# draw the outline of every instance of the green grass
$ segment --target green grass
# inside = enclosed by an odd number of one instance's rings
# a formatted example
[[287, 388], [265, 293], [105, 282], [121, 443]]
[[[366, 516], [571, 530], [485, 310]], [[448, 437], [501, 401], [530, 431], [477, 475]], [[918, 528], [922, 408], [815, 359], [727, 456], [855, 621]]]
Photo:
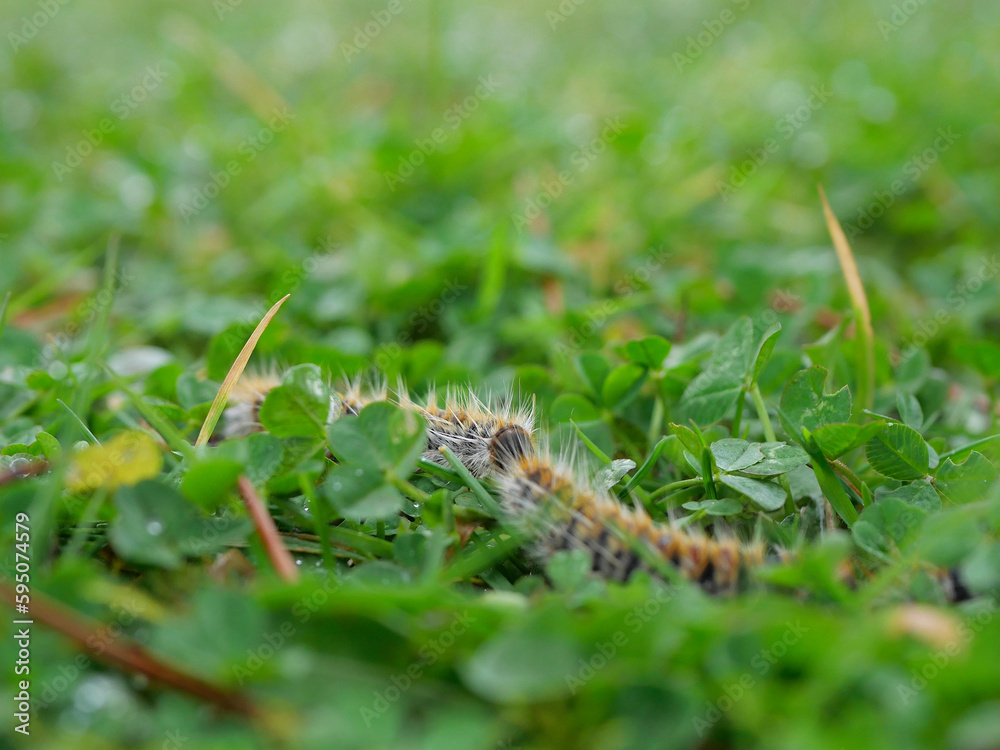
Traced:
[[[0, 574], [13, 585], [18, 512], [31, 516], [31, 597], [70, 607], [54, 624], [100, 627], [86, 652], [37, 617], [31, 644], [32, 747], [688, 748], [995, 747], [999, 741], [997, 587], [1000, 583], [997, 257], [1000, 133], [993, 120], [1000, 8], [989, 2], [920, 5], [908, 16], [898, 3], [530, 4], [147, 3], [140, 11], [107, 1], [52, 6], [18, 0], [4, 10], [0, 84]], [[738, 597], [710, 597], [683, 581], [598, 582], [574, 554], [536, 567], [497, 509], [494, 486], [418, 459], [424, 426], [385, 406], [325, 427], [330, 381], [374, 369], [418, 393], [451, 382], [533, 398], [546, 440], [579, 456], [584, 472], [615, 471], [614, 493], [684, 525], [766, 540], [777, 553]], [[249, 367], [295, 366], [263, 412], [271, 434], [194, 447], [222, 383], [262, 316], [290, 294], [258, 342]], [[297, 583], [278, 578], [236, 488], [241, 474], [254, 483], [299, 571]], [[869, 343], [828, 231], [816, 185], [822, 184], [854, 253], [869, 302], [874, 340]], [[99, 661], [132, 641], [208, 690], [151, 687], [132, 665]], [[14, 705], [16, 646], [0, 638], [0, 692]], [[951, 569], [976, 596], [952, 605], [938, 577]], [[14, 734], [12, 710], [3, 711], [0, 732]], [[759, 450], [767, 463], [738, 464]]]

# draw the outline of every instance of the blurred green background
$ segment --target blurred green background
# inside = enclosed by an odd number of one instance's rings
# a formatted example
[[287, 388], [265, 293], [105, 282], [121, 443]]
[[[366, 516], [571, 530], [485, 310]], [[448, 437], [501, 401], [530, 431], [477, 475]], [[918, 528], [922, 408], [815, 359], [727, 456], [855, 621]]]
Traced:
[[[109, 244], [119, 246], [121, 262], [105, 351], [120, 372], [146, 372], [167, 362], [220, 381], [240, 344], [273, 301], [292, 293], [258, 347], [258, 360], [319, 363], [332, 373], [377, 368], [421, 388], [431, 381], [501, 385], [515, 380], [544, 404], [580, 383], [573, 356], [655, 333], [679, 344], [770, 309], [785, 326], [770, 392], [799, 366], [797, 347], [837, 330], [849, 305], [815, 188], [822, 183], [851, 240], [872, 303], [880, 384], [914, 340], [975, 397], [987, 395], [967, 342], [1000, 334], [995, 280], [1000, 191], [1000, 6], [994, 0], [843, 2], [446, 2], [108, 2], [7, 1], [0, 15], [0, 294], [12, 291], [0, 353], [0, 403], [26, 398], [6, 367], [50, 368], [87, 353], [87, 331], [107, 310], [95, 297]], [[912, 697], [899, 691], [936, 655], [934, 633], [919, 644], [895, 637], [918, 627], [869, 610], [870, 598], [840, 603], [837, 613], [766, 592], [738, 601], [714, 601], [685, 590], [633, 633], [626, 618], [651, 602], [642, 584], [593, 592], [576, 583], [531, 609], [506, 592], [475, 597], [443, 587], [386, 585], [379, 597], [347, 586], [314, 617], [288, 614], [325, 589], [322, 579], [292, 589], [263, 585], [252, 600], [218, 588], [201, 590], [182, 573], [143, 602], [160, 650], [223, 680], [284, 621], [295, 624], [296, 644], [254, 674], [254, 688], [280, 709], [279, 732], [299, 747], [820, 747], [995, 747], [1000, 737], [999, 632], [987, 605], [983, 627]], [[147, 703], [135, 679], [95, 670], [57, 698], [28, 747], [249, 747], [260, 741], [243, 725], [170, 693]], [[469, 610], [476, 621], [453, 649], [425, 666], [428, 676], [366, 726], [363, 712], [419, 652]], [[573, 672], [623, 626], [628, 635], [615, 663], [573, 698], [549, 674]], [[80, 592], [84, 562], [45, 586], [86, 610], [96, 600], [116, 610], [127, 595], [102, 578]], [[40, 632], [33, 648], [50, 684], [76, 654], [62, 639]], [[996, 422], [965, 408], [942, 418], [976, 434]], [[754, 658], [804, 627], [774, 669]], [[716, 720], [711, 712], [746, 674], [754, 685]], [[18, 443], [35, 422], [22, 418], [3, 426], [5, 442]], [[839, 552], [824, 548], [802, 565], [818, 570]], [[504, 684], [509, 665], [522, 682]]]
[[[758, 311], [781, 288], [813, 311], [843, 303], [815, 186], [823, 182], [843, 224], [860, 229], [851, 239], [874, 298], [876, 328], [895, 346], [992, 252], [997, 221], [1000, 126], [996, 117], [1000, 9], [993, 2], [929, 3], [602, 3], [378, 4], [293, 3], [272, 7], [220, 2], [58, 5], [50, 20], [39, 3], [7, 3], [0, 63], [3, 182], [0, 192], [4, 286], [14, 289], [13, 318], [47, 301], [63, 314], [72, 293], [91, 290], [111, 232], [120, 232], [129, 276], [115, 309], [122, 343], [154, 343], [185, 359], [201, 355], [209, 335], [250, 317], [286, 291], [295, 291], [278, 322], [283, 336], [324, 347], [355, 367], [404, 332], [422, 353], [421, 363], [401, 362], [417, 382], [425, 369], [479, 378], [502, 362], [541, 362], [552, 355], [553, 315], [586, 310], [660, 249], [670, 254], [651, 274], [652, 324], [665, 334], [687, 310], [707, 326], [723, 327], [736, 310]], [[998, 322], [987, 295], [977, 295], [953, 324], [995, 334]], [[437, 315], [430, 308], [450, 288], [459, 302]], [[38, 312], [29, 319], [44, 331], [47, 318]]]

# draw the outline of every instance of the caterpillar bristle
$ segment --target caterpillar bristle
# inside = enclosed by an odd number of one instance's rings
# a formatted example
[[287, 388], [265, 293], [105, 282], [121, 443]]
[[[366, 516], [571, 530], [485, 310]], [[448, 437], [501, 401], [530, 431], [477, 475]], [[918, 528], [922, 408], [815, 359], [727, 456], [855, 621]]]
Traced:
[[268, 392], [281, 384], [283, 375], [281, 371], [275, 365], [264, 369], [245, 370], [237, 382], [230, 397], [230, 402], [261, 402]]
[[335, 390], [341, 401], [344, 415], [357, 416], [364, 407], [372, 403], [385, 401], [389, 401], [389, 389], [385, 380], [376, 375], [374, 376], [358, 376], [354, 378], [344, 378], [343, 384]]
[[445, 394], [443, 405], [439, 404], [437, 389], [432, 389], [422, 404], [407, 400], [405, 405], [416, 410], [426, 420], [428, 427], [428, 445], [423, 458], [447, 467], [447, 461], [440, 451], [443, 446], [448, 447], [473, 476], [480, 478], [502, 474], [510, 469], [520, 458], [534, 454], [534, 417], [532, 409], [514, 406], [512, 396], [481, 399], [472, 391], [449, 388]]
[[560, 550], [583, 549], [591, 555], [593, 571], [610, 580], [627, 581], [636, 570], [657, 571], [648, 558], [667, 562], [683, 575], [713, 593], [735, 591], [747, 570], [763, 563], [763, 549], [756, 545], [744, 545], [733, 539], [718, 540], [653, 521], [644, 510], [628, 508], [578, 477], [573, 470], [543, 454], [521, 458], [501, 479], [501, 497], [510, 516], [538, 538], [534, 555], [543, 560]]

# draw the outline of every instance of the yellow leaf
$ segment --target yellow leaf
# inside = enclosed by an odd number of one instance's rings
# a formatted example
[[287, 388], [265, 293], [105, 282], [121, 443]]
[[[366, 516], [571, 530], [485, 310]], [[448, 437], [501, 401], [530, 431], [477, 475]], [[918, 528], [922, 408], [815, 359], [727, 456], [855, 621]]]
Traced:
[[73, 455], [67, 482], [68, 487], [75, 492], [87, 492], [103, 487], [113, 490], [124, 485], [133, 485], [143, 480], [157, 476], [162, 468], [162, 454], [155, 441], [146, 432], [132, 430], [121, 433], [102, 445], [91, 446]]

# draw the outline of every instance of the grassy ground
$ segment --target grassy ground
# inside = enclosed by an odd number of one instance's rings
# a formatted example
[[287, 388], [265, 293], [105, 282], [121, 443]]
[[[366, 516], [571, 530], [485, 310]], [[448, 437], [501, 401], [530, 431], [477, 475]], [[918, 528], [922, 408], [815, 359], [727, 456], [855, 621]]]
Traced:
[[[4, 5], [0, 65], [0, 295], [11, 292], [0, 318], [0, 521], [5, 585], [15, 585], [20, 513], [29, 519], [31, 603], [63, 631], [80, 625], [87, 650], [38, 622], [31, 628], [31, 738], [16, 737], [13, 711], [0, 713], [4, 740], [39, 748], [365, 747], [865, 747], [990, 748], [1000, 743], [997, 504], [997, 269], [1000, 133], [996, 118], [1000, 7], [991, 2], [630, 4], [385, 2], [342, 4], [17, 2]], [[592, 473], [609, 457], [648, 469], [628, 494], [653, 512], [783, 549], [738, 597], [709, 597], [685, 581], [601, 583], [571, 554], [534, 567], [461, 477], [432, 478], [413, 461], [422, 430], [379, 408], [342, 434], [315, 423], [330, 378], [375, 369], [419, 392], [433, 383], [464, 383], [535, 397], [542, 430], [553, 444], [574, 446]], [[191, 448], [231, 363], [267, 309], [288, 293], [250, 362], [300, 366], [268, 409], [273, 434]], [[283, 581], [247, 516], [236, 477], [247, 476], [298, 562], [298, 583]], [[870, 342], [830, 239], [816, 185], [823, 183], [860, 267], [874, 330]], [[185, 690], [159, 689], [131, 663], [108, 665], [136, 642], [188, 679]], [[732, 451], [773, 437], [794, 457], [768, 475], [732, 469]], [[19, 691], [15, 640], [0, 643], [5, 707]], [[975, 597], [952, 605], [940, 577], [953, 570]], [[374, 485], [342, 492], [352, 461], [380, 477]], [[374, 453], [341, 455], [368, 440]]]

